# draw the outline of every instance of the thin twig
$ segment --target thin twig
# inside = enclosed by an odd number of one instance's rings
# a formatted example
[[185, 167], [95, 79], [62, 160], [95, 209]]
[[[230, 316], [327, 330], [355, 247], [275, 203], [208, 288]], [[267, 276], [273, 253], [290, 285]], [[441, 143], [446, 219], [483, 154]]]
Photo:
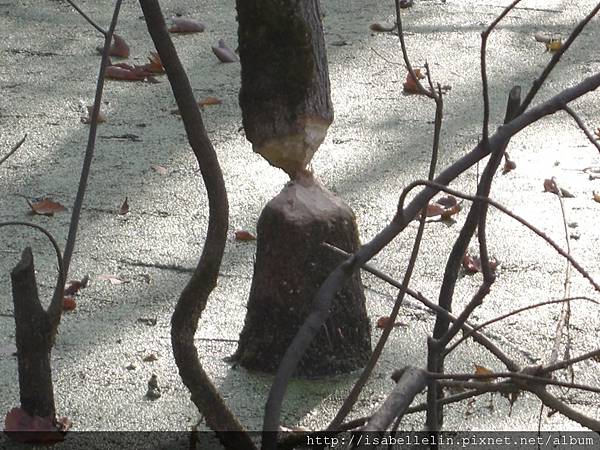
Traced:
[[484, 112], [483, 116], [482, 135], [482, 140], [485, 146], [487, 144], [489, 133], [489, 117], [490, 113], [489, 98], [489, 94], [486, 59], [487, 55], [487, 41], [492, 31], [497, 25], [521, 0], [516, 0], [506, 7], [498, 17], [482, 32], [481, 37], [482, 37], [480, 54], [481, 72], [482, 85], [483, 103], [483, 108]]
[[[555, 329], [554, 344], [547, 364], [551, 365], [556, 363], [558, 359], [560, 347], [562, 343], [565, 329], [567, 335], [566, 350], [568, 354], [570, 348], [569, 335], [568, 329], [570, 320], [571, 313], [570, 302], [567, 302], [562, 305], [560, 316]], [[568, 228], [564, 203], [560, 187], [557, 186], [558, 190], [556, 194], [559, 201], [564, 232], [568, 255], [571, 255], [569, 231]], [[570, 294], [570, 281], [571, 267], [569, 262], [567, 260], [566, 264], [563, 297], [568, 298]]]
[[5, 162], [8, 158], [18, 150], [24, 142], [28, 135], [27, 133], [26, 133], [21, 140], [16, 143], [11, 149], [1, 160], [0, 158], [0, 165]]
[[527, 109], [547, 78], [562, 56], [568, 49], [574, 41], [579, 35], [590, 20], [597, 14], [600, 9], [600, 2], [593, 9], [574, 29], [562, 45], [554, 54], [549, 62], [544, 69], [539, 77], [534, 81], [519, 110], [519, 116]]
[[432, 187], [436, 189], [470, 201], [483, 201], [488, 203], [500, 211], [522, 224], [544, 240], [558, 252], [558, 253], [569, 261], [583, 277], [587, 279], [596, 291], [600, 291], [600, 286], [588, 272], [570, 255], [566, 252], [547, 235], [529, 222], [518, 215], [512, 212], [497, 202], [485, 197], [473, 196], [451, 189], [441, 184], [424, 180], [418, 180], [408, 185], [402, 193], [399, 202], [401, 211], [407, 194], [415, 187], [420, 185]]
[[[65, 280], [66, 278], [64, 271], [63, 258], [61, 254], [60, 248], [57, 242], [50, 232], [43, 227], [39, 225], [27, 222], [15, 221], [9, 221], [0, 223], [0, 227], [9, 226], [11, 225], [31, 227], [40, 231], [47, 236], [55, 251], [57, 260], [58, 270], [58, 277], [57, 286], [59, 285], [61, 280]], [[64, 281], [62, 282], [63, 286], [64, 286]]]
[[409, 73], [411, 78], [414, 82], [417, 87], [420, 93], [430, 98], [434, 99], [438, 94], [434, 91], [430, 91], [425, 88], [422, 84], [417, 76], [409, 59], [404, 37], [402, 21], [400, 4], [400, 0], [395, 0], [396, 15], [397, 27], [397, 33], [400, 43], [405, 65]]
[[438, 379], [464, 380], [479, 379], [486, 379], [509, 378], [513, 380], [520, 380], [524, 382], [531, 382], [543, 385], [552, 385], [577, 389], [600, 394], [600, 388], [576, 383], [565, 382], [544, 377], [535, 376], [519, 372], [492, 372], [488, 374], [468, 374], [464, 373], [452, 374], [442, 374], [433, 372], [427, 372], [427, 376]]
[[570, 106], [564, 105], [563, 110], [569, 114], [584, 133], [589, 141], [594, 145], [600, 153], [600, 143], [592, 134], [587, 128], [581, 119], [574, 110], [569, 107]]
[[496, 323], [507, 318], [521, 313], [522, 312], [541, 307], [554, 304], [561, 303], [572, 300], [584, 300], [589, 301], [595, 304], [600, 304], [597, 301], [587, 297], [573, 297], [571, 298], [566, 298], [541, 302], [514, 310], [500, 316], [494, 318], [474, 327], [471, 331], [465, 333], [464, 335], [445, 350], [444, 354], [447, 355], [452, 352], [455, 348], [471, 336], [475, 332], [480, 330], [494, 323]]
[[[119, 15], [122, 0], [116, 0], [112, 19], [108, 31], [104, 34], [105, 40], [102, 54], [102, 58], [97, 80], [95, 96], [87, 144], [77, 192], [72, 212], [67, 239], [64, 252], [64, 269], [65, 277], [68, 276], [71, 261], [75, 246], [80, 217], [95, 147], [95, 143], [98, 123], [98, 118], [102, 99], [106, 69], [109, 64], [109, 51]], [[55, 328], [59, 324], [63, 308], [62, 291], [64, 287], [64, 282], [63, 286], [56, 290], [54, 296], [48, 309], [49, 318], [51, 323]]]
[[586, 360], [600, 357], [600, 348], [592, 351], [585, 353], [579, 356], [562, 361], [556, 363], [552, 365], [545, 366], [540, 369], [540, 373], [545, 374], [571, 366], [579, 362]]
[[106, 38], [107, 34], [108, 34], [106, 30], [105, 30], [97, 24], [86, 14], [71, 0], [67, 0], [67, 1], [85, 20], [97, 30]]
[[[519, 366], [488, 339], [484, 335], [474, 331], [472, 335], [474, 340], [478, 343], [483, 346], [501, 361], [510, 371], [519, 371]], [[458, 319], [453, 315], [435, 303], [429, 300], [420, 293], [408, 288], [407, 293], [412, 297], [428, 308], [433, 312], [445, 315], [449, 321], [454, 322]], [[399, 289], [402, 287], [401, 283], [367, 263], [365, 263], [360, 267], [365, 270], [393, 286]], [[343, 256], [350, 256], [347, 252], [324, 242], [323, 246], [330, 249]], [[473, 331], [474, 325], [467, 322], [463, 326], [463, 332]]]

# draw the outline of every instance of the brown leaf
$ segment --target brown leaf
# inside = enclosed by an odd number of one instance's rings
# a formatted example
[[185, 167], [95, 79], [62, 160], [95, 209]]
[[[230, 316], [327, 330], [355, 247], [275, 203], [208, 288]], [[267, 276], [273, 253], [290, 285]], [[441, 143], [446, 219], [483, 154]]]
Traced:
[[198, 106], [202, 107], [210, 105], [217, 105], [222, 104], [222, 100], [219, 99], [215, 97], [209, 96], [198, 101]]
[[458, 214], [462, 208], [455, 197], [451, 195], [440, 198], [434, 202], [430, 202], [425, 209], [425, 213], [426, 217], [432, 217], [439, 216], [443, 220], [450, 220], [452, 216]]
[[593, 200], [600, 203], [600, 192], [593, 191]]
[[129, 211], [128, 197], [126, 197], [119, 209], [118, 214], [121, 215], [126, 215]]
[[[481, 272], [482, 270], [481, 260], [479, 256], [475, 256], [475, 257], [466, 252], [463, 258], [462, 264], [466, 271], [470, 273], [474, 273]], [[491, 257], [489, 259], [490, 270], [495, 271], [498, 265], [498, 261], [495, 258]]]
[[596, 139], [599, 139], [600, 141], [600, 127], [598, 128], [597, 128], [594, 132]]
[[66, 418], [57, 419], [53, 416], [30, 416], [21, 407], [17, 407], [10, 410], [5, 417], [4, 430], [10, 439], [23, 443], [38, 444], [46, 446], [58, 442], [63, 441], [65, 434], [71, 426], [70, 421]]
[[168, 30], [169, 32], [174, 33], [192, 33], [203, 32], [205, 29], [205, 25], [197, 20], [189, 18], [177, 17], [171, 18], [171, 25]]
[[[490, 375], [494, 372], [493, 371], [483, 366], [478, 365], [474, 363], [475, 369], [475, 375]], [[492, 382], [492, 378], [486, 378], [482, 379], [477, 379], [478, 381], [491, 382]]]
[[146, 75], [135, 71], [134, 68], [125, 67], [118, 65], [113, 65], [106, 68], [105, 78], [116, 80], [125, 81], [143, 81], [146, 77]]
[[552, 38], [547, 42], [545, 43], [546, 49], [549, 52], [555, 52], [561, 49], [561, 48], [563, 44], [561, 39], [559, 38]]
[[151, 353], [149, 354], [143, 358], [143, 361], [146, 362], [153, 362], [158, 360], [158, 358], [155, 354]]
[[550, 179], [545, 179], [543, 183], [544, 191], [545, 192], [550, 192], [559, 195], [559, 190], [555, 180], [554, 177]]
[[61, 204], [50, 199], [46, 198], [33, 203], [26, 199], [27, 202], [33, 214], [52, 216], [57, 212], [61, 212], [67, 209]]
[[[387, 316], [382, 316], [377, 319], [376, 323], [376, 327], [380, 329], [383, 329], [389, 326], [392, 321], [391, 317]], [[390, 326], [394, 327], [398, 327], [404, 325], [402, 322], [395, 322]]]
[[76, 302], [73, 296], [65, 296], [63, 299], [63, 310], [66, 311], [71, 311], [75, 309], [76, 307]]
[[213, 46], [212, 48], [213, 52], [221, 62], [226, 63], [230, 63], [237, 62], [238, 58], [234, 51], [233, 51], [226, 45], [221, 38], [218, 42], [218, 46]]
[[159, 73], [157, 74], [165, 73], [165, 70], [163, 66], [159, 55], [155, 52], [150, 52], [150, 56], [148, 57], [149, 63], [145, 66], [143, 67], [148, 67], [149, 71], [153, 73]]
[[[416, 94], [420, 94], [421, 92], [416, 82], [413, 78], [409, 72], [406, 77], [406, 79], [403, 85], [404, 92], [409, 93]], [[422, 79], [426, 77], [421, 73], [420, 69], [414, 69], [414, 73], [417, 79]]]
[[516, 164], [514, 161], [510, 160], [508, 153], [506, 153], [505, 156], [505, 162], [502, 171], [503, 176], [516, 168]]
[[80, 289], [85, 288], [86, 288], [89, 281], [89, 276], [87, 275], [80, 280], [73, 280], [69, 281], [67, 286], [65, 287], [64, 294], [66, 296], [72, 296], [76, 294]]
[[110, 48], [109, 55], [124, 58], [128, 58], [130, 55], [130, 49], [128, 45], [123, 38], [116, 34], [113, 34], [113, 42]]
[[251, 233], [247, 231], [243, 230], [237, 230], [239, 231], [235, 231], [235, 239], [238, 241], [251, 241], [256, 240], [256, 237]]

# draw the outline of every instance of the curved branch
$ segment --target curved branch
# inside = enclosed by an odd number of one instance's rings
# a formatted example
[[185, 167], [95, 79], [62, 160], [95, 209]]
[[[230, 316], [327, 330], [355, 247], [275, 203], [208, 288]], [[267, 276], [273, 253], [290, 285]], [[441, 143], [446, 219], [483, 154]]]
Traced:
[[200, 362], [194, 339], [200, 317], [205, 308], [210, 294], [216, 285], [227, 237], [228, 223], [228, 207], [227, 194], [221, 169], [214, 149], [208, 136], [188, 78], [177, 54], [166, 27], [160, 6], [157, 0], [139, 0], [144, 14], [149, 32], [165, 69], [184, 124], [189, 143], [199, 164], [203, 180], [207, 191], [209, 207], [209, 221], [205, 243], [198, 265], [180, 296], [171, 320], [171, 338], [174, 356], [182, 381], [190, 391], [192, 400], [200, 412], [204, 416], [209, 427], [214, 430], [221, 441], [227, 448], [240, 449], [255, 449], [254, 444], [234, 415], [226, 405], [208, 376]]
[[8, 158], [18, 150], [24, 142], [28, 135], [27, 133], [26, 133], [21, 140], [18, 141], [5, 156], [0, 159], [0, 165], [5, 162]]
[[594, 145], [600, 153], [600, 142], [598, 142], [575, 111], [568, 106], [564, 105], [563, 110], [571, 116], [578, 126], [583, 132], [592, 145]]
[[551, 246], [562, 256], [569, 261], [582, 276], [588, 280], [595, 290], [600, 292], [600, 286], [582, 266], [570, 255], [559, 246], [547, 235], [529, 222], [500, 204], [486, 197], [468, 195], [437, 183], [424, 180], [417, 180], [406, 187], [401, 195], [400, 204], [402, 205], [408, 192], [417, 186], [422, 185], [432, 187], [461, 198], [472, 201], [482, 201], [492, 206], [520, 223], [532, 231], [544, 240]]

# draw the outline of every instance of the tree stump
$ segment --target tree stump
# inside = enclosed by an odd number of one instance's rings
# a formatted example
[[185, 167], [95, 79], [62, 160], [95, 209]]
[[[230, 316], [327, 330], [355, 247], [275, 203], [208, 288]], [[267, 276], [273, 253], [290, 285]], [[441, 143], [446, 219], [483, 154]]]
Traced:
[[16, 340], [21, 407], [29, 416], [50, 417], [55, 418], [55, 405], [54, 401], [50, 359], [50, 351], [53, 333], [48, 314], [40, 303], [35, 275], [34, 262], [31, 248], [27, 247], [23, 252], [20, 261], [11, 272], [11, 277], [13, 296], [16, 331]]
[[[312, 308], [314, 296], [331, 271], [340, 263], [339, 257], [321, 246], [322, 241], [330, 243], [349, 252], [354, 252], [360, 246], [354, 214], [344, 202], [322, 186], [311, 174], [305, 172], [287, 185], [263, 210], [257, 225], [257, 253], [245, 324], [240, 337], [238, 350], [232, 359], [249, 369], [270, 372], [276, 371], [285, 351]], [[351, 371], [364, 366], [371, 353], [370, 333], [361, 278], [358, 271], [336, 295], [330, 316], [300, 363], [296, 374], [305, 377], [323, 376]]]

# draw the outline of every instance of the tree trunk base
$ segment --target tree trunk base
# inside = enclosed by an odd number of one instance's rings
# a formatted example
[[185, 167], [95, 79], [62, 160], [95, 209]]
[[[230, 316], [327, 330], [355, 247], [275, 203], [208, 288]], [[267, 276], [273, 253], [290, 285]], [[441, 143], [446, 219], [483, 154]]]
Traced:
[[[354, 252], [359, 246], [358, 234], [354, 214], [346, 204], [327, 190], [308, 172], [287, 185], [263, 210], [257, 225], [257, 249], [255, 267], [245, 324], [241, 334], [237, 351], [232, 359], [248, 369], [272, 373], [276, 371], [285, 351], [312, 308], [314, 296], [331, 271], [340, 263], [339, 257], [321, 246], [321, 242], [328, 242], [349, 252]], [[360, 275], [358, 271], [336, 295], [330, 316], [299, 364], [296, 375], [304, 377], [316, 377], [348, 372], [364, 366], [371, 353], [370, 328], [365, 306], [365, 299]]]

